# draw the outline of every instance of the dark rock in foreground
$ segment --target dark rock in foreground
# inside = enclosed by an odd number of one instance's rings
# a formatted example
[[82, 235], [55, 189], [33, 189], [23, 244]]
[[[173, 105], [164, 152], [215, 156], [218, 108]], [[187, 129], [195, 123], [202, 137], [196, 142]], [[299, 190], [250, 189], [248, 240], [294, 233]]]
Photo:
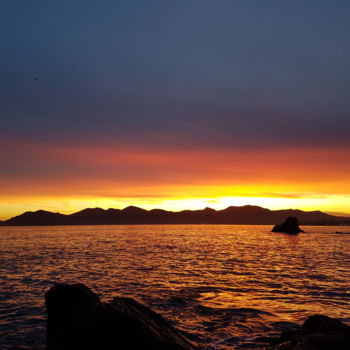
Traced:
[[274, 349], [279, 350], [350, 350], [350, 327], [339, 321], [339, 320], [320, 315], [313, 315], [306, 320], [299, 331], [293, 332], [284, 332], [276, 342]]
[[[195, 350], [194, 346], [183, 336], [171, 326], [160, 316], [148, 308], [129, 298], [117, 297], [110, 303], [102, 303], [96, 295], [89, 288], [82, 284], [58, 285], [53, 287], [46, 293], [45, 297], [48, 316], [47, 327], [47, 339], [46, 350], [149, 350]], [[350, 350], [350, 327], [339, 321], [325, 316], [315, 315], [309, 317], [298, 330], [283, 332], [279, 338], [271, 340], [271, 347], [276, 350]]]
[[292, 234], [296, 234], [305, 231], [301, 230], [298, 224], [298, 219], [295, 217], [289, 216], [282, 225], [275, 225], [272, 230], [272, 232], [278, 232]]
[[58, 285], [53, 287], [46, 293], [45, 298], [48, 316], [46, 350], [111, 350], [115, 349], [126, 350], [142, 349], [163, 350], [195, 350], [194, 346], [160, 316], [148, 308], [129, 298], [116, 297], [111, 303], [102, 303], [99, 299], [89, 288], [82, 284]]

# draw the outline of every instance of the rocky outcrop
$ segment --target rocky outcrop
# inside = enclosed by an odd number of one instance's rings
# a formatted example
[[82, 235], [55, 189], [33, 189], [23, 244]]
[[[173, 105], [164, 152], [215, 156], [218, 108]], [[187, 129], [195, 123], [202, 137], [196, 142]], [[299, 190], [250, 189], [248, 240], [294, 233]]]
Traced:
[[[98, 297], [86, 286], [82, 284], [65, 285], [61, 284], [53, 287], [46, 293], [45, 298], [48, 316], [47, 325], [47, 337], [46, 350], [139, 350], [143, 349], [162, 350], [195, 350], [194, 346], [165, 320], [160, 316], [148, 308], [129, 298], [117, 297], [110, 303], [102, 303]], [[315, 315], [309, 317], [298, 330], [283, 332], [279, 338], [271, 339], [271, 348], [275, 350], [350, 350], [350, 327], [336, 319], [320, 315]]]
[[289, 216], [282, 225], [275, 225], [272, 230], [272, 232], [278, 232], [292, 234], [296, 234], [305, 231], [301, 230], [298, 224], [298, 219], [295, 217]]
[[96, 295], [86, 286], [82, 284], [58, 285], [51, 288], [45, 295], [45, 301], [48, 315], [47, 326], [47, 339], [46, 350], [111, 350], [115, 349], [126, 350], [146, 349], [159, 350], [195, 350], [194, 346], [165, 320], [160, 316], [148, 308], [129, 298], [117, 297], [110, 303], [102, 303]]
[[275, 341], [274, 349], [279, 350], [329, 350], [333, 349], [342, 350], [350, 350], [350, 327], [339, 321], [339, 320], [320, 315], [313, 315], [306, 320], [299, 331], [282, 333], [281, 337]]

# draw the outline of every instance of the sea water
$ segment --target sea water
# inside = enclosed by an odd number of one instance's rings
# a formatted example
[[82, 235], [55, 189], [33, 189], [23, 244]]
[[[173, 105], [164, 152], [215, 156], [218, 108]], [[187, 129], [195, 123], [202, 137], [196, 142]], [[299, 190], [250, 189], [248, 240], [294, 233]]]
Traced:
[[45, 342], [45, 322], [44, 293], [56, 283], [85, 283], [106, 302], [116, 295], [130, 296], [147, 305], [162, 315], [185, 334], [193, 343], [209, 349], [268, 349], [268, 337], [278, 335], [282, 330], [292, 328], [311, 314], [322, 313], [350, 323], [350, 235], [335, 235], [336, 227], [304, 227], [306, 232], [295, 236], [270, 232], [271, 226], [189, 225], [146, 225], [128, 226], [117, 226], [5, 227], [0, 227], [0, 349], [43, 349]]

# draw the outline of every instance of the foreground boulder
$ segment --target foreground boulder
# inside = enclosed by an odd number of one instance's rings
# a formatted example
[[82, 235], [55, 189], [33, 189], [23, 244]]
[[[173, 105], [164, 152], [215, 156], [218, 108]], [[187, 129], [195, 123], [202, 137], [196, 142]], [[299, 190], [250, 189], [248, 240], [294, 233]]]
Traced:
[[148, 308], [129, 298], [116, 297], [111, 303], [102, 303], [96, 295], [86, 286], [82, 284], [74, 284], [72, 285], [57, 285], [53, 287], [45, 294], [45, 301], [48, 315], [47, 326], [47, 337], [46, 350], [111, 350], [115, 349], [126, 350], [142, 349], [163, 350], [195, 350], [194, 346], [160, 316]]
[[278, 232], [292, 234], [296, 234], [305, 231], [301, 230], [298, 224], [298, 219], [295, 217], [289, 216], [282, 225], [275, 225], [272, 230], [272, 232]]
[[299, 331], [287, 332], [282, 333], [281, 337], [275, 341], [275, 345], [274, 349], [279, 350], [350, 350], [350, 327], [339, 321], [339, 320], [320, 315], [313, 315], [306, 320]]

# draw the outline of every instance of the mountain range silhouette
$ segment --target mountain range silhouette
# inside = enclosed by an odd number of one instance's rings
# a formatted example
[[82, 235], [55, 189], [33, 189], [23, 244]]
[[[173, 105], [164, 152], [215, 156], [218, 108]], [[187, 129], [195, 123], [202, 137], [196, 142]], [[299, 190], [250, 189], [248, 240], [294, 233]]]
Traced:
[[228, 224], [257, 225], [261, 224], [272, 225], [283, 221], [286, 217], [291, 216], [297, 217], [301, 225], [329, 225], [350, 224], [350, 218], [330, 215], [319, 211], [305, 211], [293, 209], [279, 210], [271, 210], [257, 206], [245, 205], [247, 206], [231, 206], [222, 210], [215, 210], [211, 208], [206, 208], [202, 210], [185, 210], [176, 212], [159, 209], [146, 210], [135, 206], [129, 206], [123, 209], [114, 209], [88, 208], [72, 214], [61, 214], [43, 210], [33, 211], [29, 211], [4, 221], [0, 222], [0, 226], [35, 226], [58, 225], [112, 225], [125, 224], [129, 225], [138, 224]]

